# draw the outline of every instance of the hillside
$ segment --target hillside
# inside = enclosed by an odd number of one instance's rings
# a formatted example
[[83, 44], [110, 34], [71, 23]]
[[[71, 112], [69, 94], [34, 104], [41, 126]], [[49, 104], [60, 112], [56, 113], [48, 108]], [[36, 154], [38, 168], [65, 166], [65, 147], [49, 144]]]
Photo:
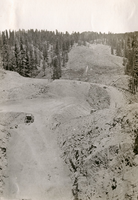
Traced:
[[83, 80], [86, 81], [93, 82], [97, 83], [106, 84], [108, 85], [118, 78], [119, 75], [123, 75], [124, 73], [124, 69], [122, 65], [122, 58], [117, 56], [111, 55], [109, 46], [102, 45], [98, 45], [92, 44], [94, 45], [89, 45], [89, 47], [82, 46], [78, 46], [71, 51], [69, 55], [69, 61], [67, 67], [68, 71], [69, 72], [65, 74], [64, 78], [69, 78], [71, 74], [71, 79], [74, 78], [80, 80], [83, 76]]
[[138, 128], [137, 124], [138, 118], [138, 113], [137, 94], [132, 97], [127, 90], [127, 83], [128, 77], [123, 74], [122, 57], [110, 55], [110, 47], [100, 44], [87, 47], [81, 46], [74, 47], [69, 54], [69, 61], [66, 68], [64, 68], [62, 79], [53, 81], [46, 79], [33, 79], [22, 77], [17, 73], [8, 71], [0, 70], [0, 151], [0, 173], [1, 177], [0, 186], [0, 196], [3, 199], [62, 200], [66, 200], [109, 199], [118, 200], [130, 199], [134, 200], [138, 198], [138, 179], [137, 175], [138, 165], [138, 138]]

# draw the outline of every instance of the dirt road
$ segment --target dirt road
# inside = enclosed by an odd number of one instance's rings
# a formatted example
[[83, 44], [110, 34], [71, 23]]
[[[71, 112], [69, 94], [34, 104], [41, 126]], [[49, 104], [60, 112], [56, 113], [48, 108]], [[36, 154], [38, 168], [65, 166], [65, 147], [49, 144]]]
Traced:
[[19, 121], [18, 127], [11, 127], [15, 131], [11, 136], [8, 148], [9, 149], [8, 154], [8, 179], [5, 186], [5, 192], [6, 196], [13, 198], [21, 198], [44, 199], [71, 199], [71, 183], [68, 171], [65, 167], [65, 165], [60, 157], [60, 150], [57, 144], [57, 137], [51, 129], [56, 125], [52, 124], [51, 116], [53, 118], [53, 114], [58, 112], [59, 108], [66, 104], [60, 101], [47, 101], [38, 99], [31, 101], [31, 100], [20, 102], [16, 102], [16, 104], [11, 105], [2, 106], [1, 110], [5, 112], [31, 113], [34, 117], [34, 123], [30, 124], [21, 123], [21, 125]]
[[[78, 84], [77, 82], [71, 81], [68, 91], [70, 91], [70, 96], [65, 94], [61, 97], [58, 92], [59, 98], [42, 98], [38, 96], [32, 99], [16, 100], [9, 100], [6, 102], [1, 103], [0, 108], [1, 113], [31, 113], [34, 117], [34, 122], [31, 124], [26, 124], [22, 121], [16, 122], [17, 118], [12, 120], [15, 121], [15, 125], [11, 125], [12, 131], [7, 153], [8, 157], [8, 178], [5, 182], [5, 186], [4, 193], [7, 197], [16, 198], [21, 198], [44, 199], [72, 199], [72, 185], [71, 180], [69, 176], [69, 170], [65, 164], [60, 156], [61, 152], [57, 143], [57, 139], [58, 135], [56, 135], [54, 130], [63, 122], [70, 120], [75, 117], [86, 116], [90, 114], [91, 107], [87, 103], [85, 97], [83, 101], [72, 97], [73, 90]], [[111, 106], [120, 105], [120, 98], [121, 94], [114, 88], [114, 94], [116, 94], [117, 99], [111, 98]], [[66, 81], [56, 82], [56, 88], [58, 88], [58, 84], [62, 83], [65, 87], [64, 90], [67, 88]], [[90, 88], [90, 84], [86, 83], [81, 83], [82, 90], [86, 87]], [[112, 96], [111, 92], [113, 88], [108, 88], [109, 95]], [[78, 93], [78, 97], [80, 95], [83, 99], [83, 95]], [[65, 117], [64, 120], [59, 116]], [[98, 85], [103, 88], [103, 85]]]

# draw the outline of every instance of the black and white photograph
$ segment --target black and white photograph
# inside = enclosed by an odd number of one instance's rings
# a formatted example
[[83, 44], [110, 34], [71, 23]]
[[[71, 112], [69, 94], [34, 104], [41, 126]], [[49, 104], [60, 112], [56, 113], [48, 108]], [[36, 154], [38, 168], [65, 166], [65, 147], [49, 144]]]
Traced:
[[0, 0], [0, 200], [138, 200], [138, 0]]

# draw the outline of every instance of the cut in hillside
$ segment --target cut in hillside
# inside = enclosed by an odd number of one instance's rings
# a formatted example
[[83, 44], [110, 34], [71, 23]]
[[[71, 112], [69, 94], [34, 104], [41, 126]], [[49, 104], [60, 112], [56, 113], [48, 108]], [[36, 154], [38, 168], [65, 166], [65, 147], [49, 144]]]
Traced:
[[[130, 199], [134, 200], [138, 197], [137, 168], [138, 163], [137, 156], [138, 153], [137, 136], [138, 129], [137, 124], [137, 104], [129, 104], [131, 100], [124, 95], [121, 88], [119, 92], [118, 86], [124, 88], [123, 84], [119, 79], [123, 76], [122, 58], [110, 55], [109, 46], [99, 45], [90, 45], [89, 48], [80, 46], [73, 48], [69, 54], [69, 59], [68, 66], [64, 70], [62, 79], [53, 81], [49, 81], [46, 79], [36, 79], [24, 78], [14, 72], [0, 70], [0, 75], [2, 78], [0, 81], [0, 94], [1, 98], [0, 105], [1, 159], [2, 163], [0, 167], [1, 178], [0, 187], [1, 197], [6, 200], [7, 198], [11, 199], [54, 200], [71, 200], [106, 199], [119, 200]], [[116, 87], [114, 85], [116, 80]]]

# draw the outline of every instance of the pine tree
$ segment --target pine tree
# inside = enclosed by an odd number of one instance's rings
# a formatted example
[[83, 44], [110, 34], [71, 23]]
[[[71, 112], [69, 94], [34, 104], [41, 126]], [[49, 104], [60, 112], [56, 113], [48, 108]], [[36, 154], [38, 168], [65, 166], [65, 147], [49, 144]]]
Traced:
[[65, 52], [63, 50], [62, 55], [62, 66], [65, 67], [66, 63]]
[[[67, 61], [68, 61], [68, 53], [70, 49], [73, 45], [74, 41], [79, 39], [80, 35], [81, 34], [77, 33], [71, 35], [67, 32], [64, 34], [57, 31], [56, 32], [42, 30], [42, 31], [35, 30], [35, 31], [32, 29], [27, 31], [23, 30], [15, 31], [15, 32], [10, 30], [8, 31], [3, 32], [3, 36], [0, 35], [0, 46], [2, 46], [2, 50], [3, 66], [5, 69], [17, 71], [19, 73], [24, 76], [32, 76], [32, 73], [36, 71], [38, 66], [40, 66], [45, 62], [45, 66], [50, 66], [53, 57], [57, 57], [57, 64], [54, 65], [57, 66], [58, 71], [57, 75], [58, 79], [61, 75], [61, 62], [63, 66], [65, 66]], [[43, 61], [44, 58], [44, 62]]]
[[48, 62], [48, 57], [47, 46], [46, 43], [43, 47], [43, 55], [45, 62]]
[[2, 34], [2, 57], [3, 67], [5, 70], [9, 70], [9, 51], [8, 40], [4, 32]]
[[10, 46], [14, 46], [14, 31], [9, 30], [9, 42]]
[[34, 48], [33, 45], [31, 45], [29, 51], [30, 49], [30, 76], [32, 76], [33, 72], [33, 71], [37, 69], [35, 62]]
[[16, 67], [15, 71], [17, 71], [20, 75], [21, 73], [21, 63], [20, 65], [21, 61], [21, 57], [20, 48], [18, 41], [16, 39], [14, 51], [15, 55], [15, 61]]
[[53, 65], [53, 74], [52, 79], [54, 80], [55, 79], [59, 79], [61, 76], [61, 63], [60, 56], [55, 56], [53, 59], [52, 63]]
[[117, 43], [116, 52], [117, 57], [118, 56], [122, 56], [121, 47], [119, 42]]
[[59, 41], [57, 39], [55, 49], [55, 54], [58, 55], [60, 54], [60, 50]]
[[43, 65], [44, 77], [46, 75], [45, 73], [46, 67], [46, 63], [44, 58], [43, 60]]
[[35, 48], [34, 51], [35, 62], [36, 68], [39, 66], [40, 66], [40, 59], [39, 61], [40, 57], [39, 59], [39, 53], [37, 48]]
[[113, 56], [114, 52], [113, 47], [111, 45], [111, 53]]
[[26, 74], [25, 74], [27, 77], [30, 76], [30, 54], [28, 49], [28, 45], [26, 48]]
[[20, 67], [21, 69], [20, 74], [24, 76], [26, 76], [26, 54], [25, 47], [24, 46], [22, 36], [20, 39]]

